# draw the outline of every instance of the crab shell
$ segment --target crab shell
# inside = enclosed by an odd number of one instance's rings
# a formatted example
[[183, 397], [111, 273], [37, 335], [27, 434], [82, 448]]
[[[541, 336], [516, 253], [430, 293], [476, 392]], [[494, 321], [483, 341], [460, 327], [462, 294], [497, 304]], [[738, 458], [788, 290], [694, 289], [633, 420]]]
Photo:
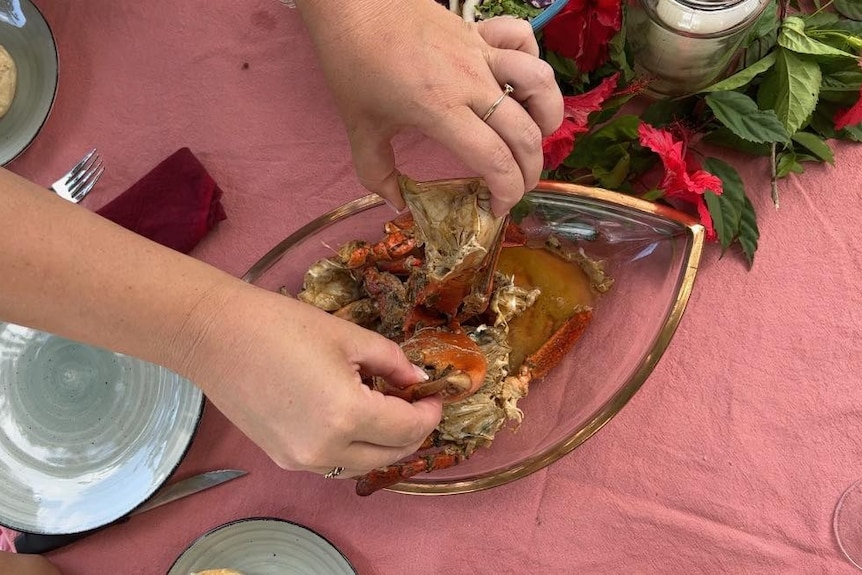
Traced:
[[483, 292], [486, 282], [487, 255], [506, 223], [506, 218], [495, 216], [490, 209], [491, 192], [481, 179], [423, 183], [401, 176], [399, 182], [404, 199], [413, 216], [417, 243], [424, 245], [425, 255], [424, 267], [426, 286], [417, 293], [415, 303], [454, 318], [465, 301], [470, 303], [467, 315], [483, 312], [488, 300], [488, 294]]
[[400, 345], [408, 359], [414, 364], [424, 369], [429, 377], [428, 381], [414, 384], [404, 388], [393, 386], [381, 378], [375, 378], [375, 388], [388, 395], [394, 395], [410, 402], [439, 393], [445, 403], [455, 403], [475, 393], [483, 383], [488, 367], [486, 358], [479, 347], [470, 337], [460, 330], [451, 331], [441, 328], [426, 328], [419, 331]]

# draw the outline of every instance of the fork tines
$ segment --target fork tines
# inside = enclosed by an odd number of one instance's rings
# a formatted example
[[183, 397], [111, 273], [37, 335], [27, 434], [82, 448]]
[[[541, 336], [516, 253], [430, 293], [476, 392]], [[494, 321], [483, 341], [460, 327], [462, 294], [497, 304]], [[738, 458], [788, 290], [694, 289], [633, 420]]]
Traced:
[[80, 199], [90, 191], [104, 171], [103, 163], [95, 148], [94, 148], [71, 170], [66, 180], [66, 184], [69, 188], [73, 199]]

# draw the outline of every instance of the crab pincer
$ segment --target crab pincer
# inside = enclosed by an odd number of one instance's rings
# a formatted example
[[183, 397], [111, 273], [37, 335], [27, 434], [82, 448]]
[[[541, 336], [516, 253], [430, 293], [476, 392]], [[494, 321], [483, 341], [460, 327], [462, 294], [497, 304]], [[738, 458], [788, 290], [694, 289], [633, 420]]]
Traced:
[[442, 396], [444, 403], [455, 403], [476, 392], [481, 387], [487, 372], [487, 360], [479, 347], [470, 337], [460, 330], [449, 331], [441, 328], [426, 328], [418, 331], [410, 338], [400, 345], [410, 361], [425, 370], [429, 377], [428, 381], [420, 382], [404, 387], [395, 386], [380, 378], [375, 379], [375, 388], [385, 394], [396, 396], [411, 402], [426, 397], [438, 394]]

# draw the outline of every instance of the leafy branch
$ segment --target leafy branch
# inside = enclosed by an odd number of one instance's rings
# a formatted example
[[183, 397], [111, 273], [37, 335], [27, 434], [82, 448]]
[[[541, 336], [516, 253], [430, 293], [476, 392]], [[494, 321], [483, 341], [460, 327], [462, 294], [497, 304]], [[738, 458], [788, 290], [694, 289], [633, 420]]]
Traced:
[[[545, 175], [565, 180], [592, 183], [660, 202], [670, 198], [669, 175], [657, 186], [646, 179], [661, 160], [666, 169], [671, 158], [644, 145], [642, 125], [662, 128], [683, 150], [686, 161], [694, 161], [691, 148], [702, 142], [769, 159], [771, 197], [776, 209], [779, 205], [779, 182], [790, 175], [804, 173], [806, 163], [835, 163], [830, 140], [839, 139], [862, 142], [862, 64], [862, 0], [835, 0], [822, 4], [816, 0], [813, 7], [801, 7], [796, 0], [774, 0], [749, 30], [733, 67], [719, 81], [685, 97], [656, 99], [638, 116], [625, 113], [625, 105], [645, 84], [633, 73], [632, 56], [624, 25], [607, 43], [607, 59], [600, 65], [578, 66], [577, 57], [562, 57], [544, 45], [544, 56], [553, 67], [571, 106], [567, 117], [570, 141], [569, 153]], [[737, 245], [751, 266], [759, 238], [756, 214], [739, 175], [731, 165], [708, 156], [702, 160], [705, 171], [719, 178], [722, 190], [705, 191], [703, 198], [723, 252]], [[690, 192], [702, 193], [693, 177], [680, 184]], [[612, 77], [618, 88], [610, 97], [603, 88]]]

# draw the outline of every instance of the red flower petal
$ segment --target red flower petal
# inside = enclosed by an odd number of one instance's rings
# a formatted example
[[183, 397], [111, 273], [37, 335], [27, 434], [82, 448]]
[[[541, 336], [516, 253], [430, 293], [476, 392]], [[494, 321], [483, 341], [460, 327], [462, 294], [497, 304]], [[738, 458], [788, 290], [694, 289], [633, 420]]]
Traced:
[[701, 222], [705, 229], [707, 239], [714, 240], [716, 236], [711, 217], [703, 195], [708, 190], [720, 195], [723, 191], [722, 181], [716, 176], [700, 168], [700, 164], [687, 152], [685, 138], [676, 141], [669, 131], [657, 129], [648, 124], [641, 123], [638, 128], [641, 145], [650, 149], [660, 156], [665, 170], [665, 174], [660, 186], [667, 198], [678, 200], [693, 205], [697, 209]]
[[564, 97], [564, 117], [573, 119], [578, 124], [586, 125], [590, 113], [598, 111], [602, 109], [602, 105], [606, 99], [612, 95], [616, 89], [617, 84], [620, 72], [606, 78], [597, 86], [591, 90], [579, 95]]
[[566, 118], [560, 128], [542, 141], [542, 147], [544, 158], [544, 170], [550, 170], [555, 169], [566, 159], [573, 149], [576, 134], [587, 132], [588, 126], [582, 126]]
[[546, 25], [543, 32], [544, 43], [548, 49], [574, 61], [581, 72], [588, 73], [593, 71], [606, 61], [608, 56], [608, 43], [621, 26], [621, 0], [575, 0], [568, 3], [565, 8]]
[[862, 91], [860, 91], [860, 97], [852, 107], [839, 111], [834, 117], [835, 129], [839, 131], [848, 126], [852, 126], [857, 124], [862, 123]]
[[641, 145], [650, 149], [654, 152], [659, 155], [667, 173], [672, 174], [686, 173], [686, 165], [684, 157], [683, 141], [674, 141], [672, 134], [667, 131], [657, 129], [650, 125], [642, 122], [638, 127], [639, 137]]
[[590, 113], [601, 110], [603, 102], [615, 91], [619, 73], [605, 79], [595, 88], [583, 94], [564, 97], [564, 121], [558, 130], [543, 140], [542, 145], [544, 157], [544, 170], [556, 169], [573, 150], [575, 135], [589, 131], [589, 125], [588, 118]]

